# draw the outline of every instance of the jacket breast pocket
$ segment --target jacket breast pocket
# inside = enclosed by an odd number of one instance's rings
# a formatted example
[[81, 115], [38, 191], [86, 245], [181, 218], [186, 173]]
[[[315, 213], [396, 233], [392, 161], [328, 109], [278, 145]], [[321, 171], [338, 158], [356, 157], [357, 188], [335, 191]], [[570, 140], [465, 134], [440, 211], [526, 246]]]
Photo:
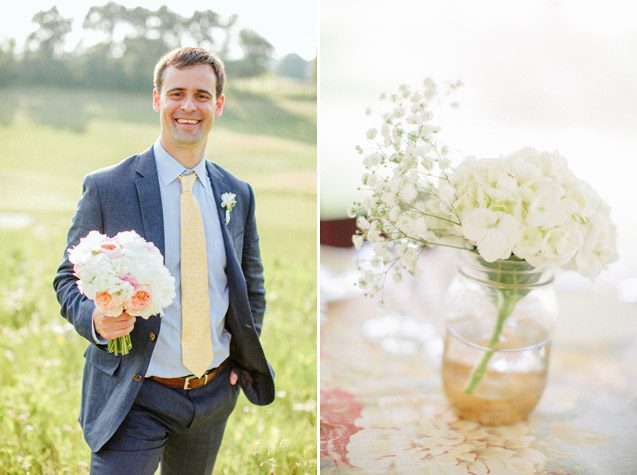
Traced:
[[86, 360], [101, 371], [109, 375], [114, 375], [118, 368], [121, 362], [121, 356], [110, 353], [95, 346], [89, 346], [85, 353]]

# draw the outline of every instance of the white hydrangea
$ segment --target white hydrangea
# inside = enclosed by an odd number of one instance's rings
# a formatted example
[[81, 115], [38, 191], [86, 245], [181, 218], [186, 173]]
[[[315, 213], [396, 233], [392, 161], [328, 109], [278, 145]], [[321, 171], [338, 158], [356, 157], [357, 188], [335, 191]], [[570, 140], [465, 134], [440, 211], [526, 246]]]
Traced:
[[555, 153], [541, 152], [527, 147], [511, 155], [495, 159], [465, 160], [450, 177], [457, 198], [453, 205], [458, 212], [464, 235], [486, 261], [491, 262], [514, 255], [525, 260], [538, 269], [563, 267], [576, 270], [586, 276], [594, 277], [609, 263], [617, 258], [614, 227], [610, 219], [609, 209], [589, 185], [575, 177], [564, 158]]

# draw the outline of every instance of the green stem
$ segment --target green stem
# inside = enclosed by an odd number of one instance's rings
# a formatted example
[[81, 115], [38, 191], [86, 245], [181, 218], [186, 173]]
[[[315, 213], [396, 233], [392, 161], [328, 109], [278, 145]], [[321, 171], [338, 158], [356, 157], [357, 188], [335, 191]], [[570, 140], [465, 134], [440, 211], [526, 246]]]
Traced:
[[132, 344], [130, 334], [120, 337], [109, 341], [108, 346], [108, 351], [116, 355], [125, 355], [129, 353], [132, 348]]
[[463, 391], [468, 394], [472, 394], [485, 375], [489, 362], [492, 357], [498, 342], [506, 320], [512, 313], [520, 297], [516, 291], [511, 294], [506, 291], [498, 290], [497, 295], [496, 305], [498, 309], [498, 318], [492, 334], [487, 346], [488, 350], [483, 355], [477, 366], [473, 370]]

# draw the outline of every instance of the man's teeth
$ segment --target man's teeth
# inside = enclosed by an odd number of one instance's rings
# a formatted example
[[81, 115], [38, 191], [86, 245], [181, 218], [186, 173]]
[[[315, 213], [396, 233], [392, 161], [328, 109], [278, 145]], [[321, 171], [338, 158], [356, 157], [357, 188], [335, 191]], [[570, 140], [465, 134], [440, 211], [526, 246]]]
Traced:
[[183, 124], [195, 124], [199, 121], [195, 120], [181, 119], [177, 119], [177, 122]]

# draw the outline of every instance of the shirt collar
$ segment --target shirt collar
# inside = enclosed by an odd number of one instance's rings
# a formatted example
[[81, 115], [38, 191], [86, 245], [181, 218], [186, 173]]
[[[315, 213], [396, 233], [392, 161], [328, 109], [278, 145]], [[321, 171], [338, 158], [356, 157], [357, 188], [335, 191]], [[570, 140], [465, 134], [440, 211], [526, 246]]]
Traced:
[[[166, 151], [158, 138], [153, 145], [153, 149], [157, 168], [158, 177], [162, 186], [166, 186], [176, 180], [178, 176], [182, 174], [187, 169]], [[196, 173], [199, 180], [207, 191], [211, 191], [211, 185], [207, 177], [205, 156], [192, 170]]]

